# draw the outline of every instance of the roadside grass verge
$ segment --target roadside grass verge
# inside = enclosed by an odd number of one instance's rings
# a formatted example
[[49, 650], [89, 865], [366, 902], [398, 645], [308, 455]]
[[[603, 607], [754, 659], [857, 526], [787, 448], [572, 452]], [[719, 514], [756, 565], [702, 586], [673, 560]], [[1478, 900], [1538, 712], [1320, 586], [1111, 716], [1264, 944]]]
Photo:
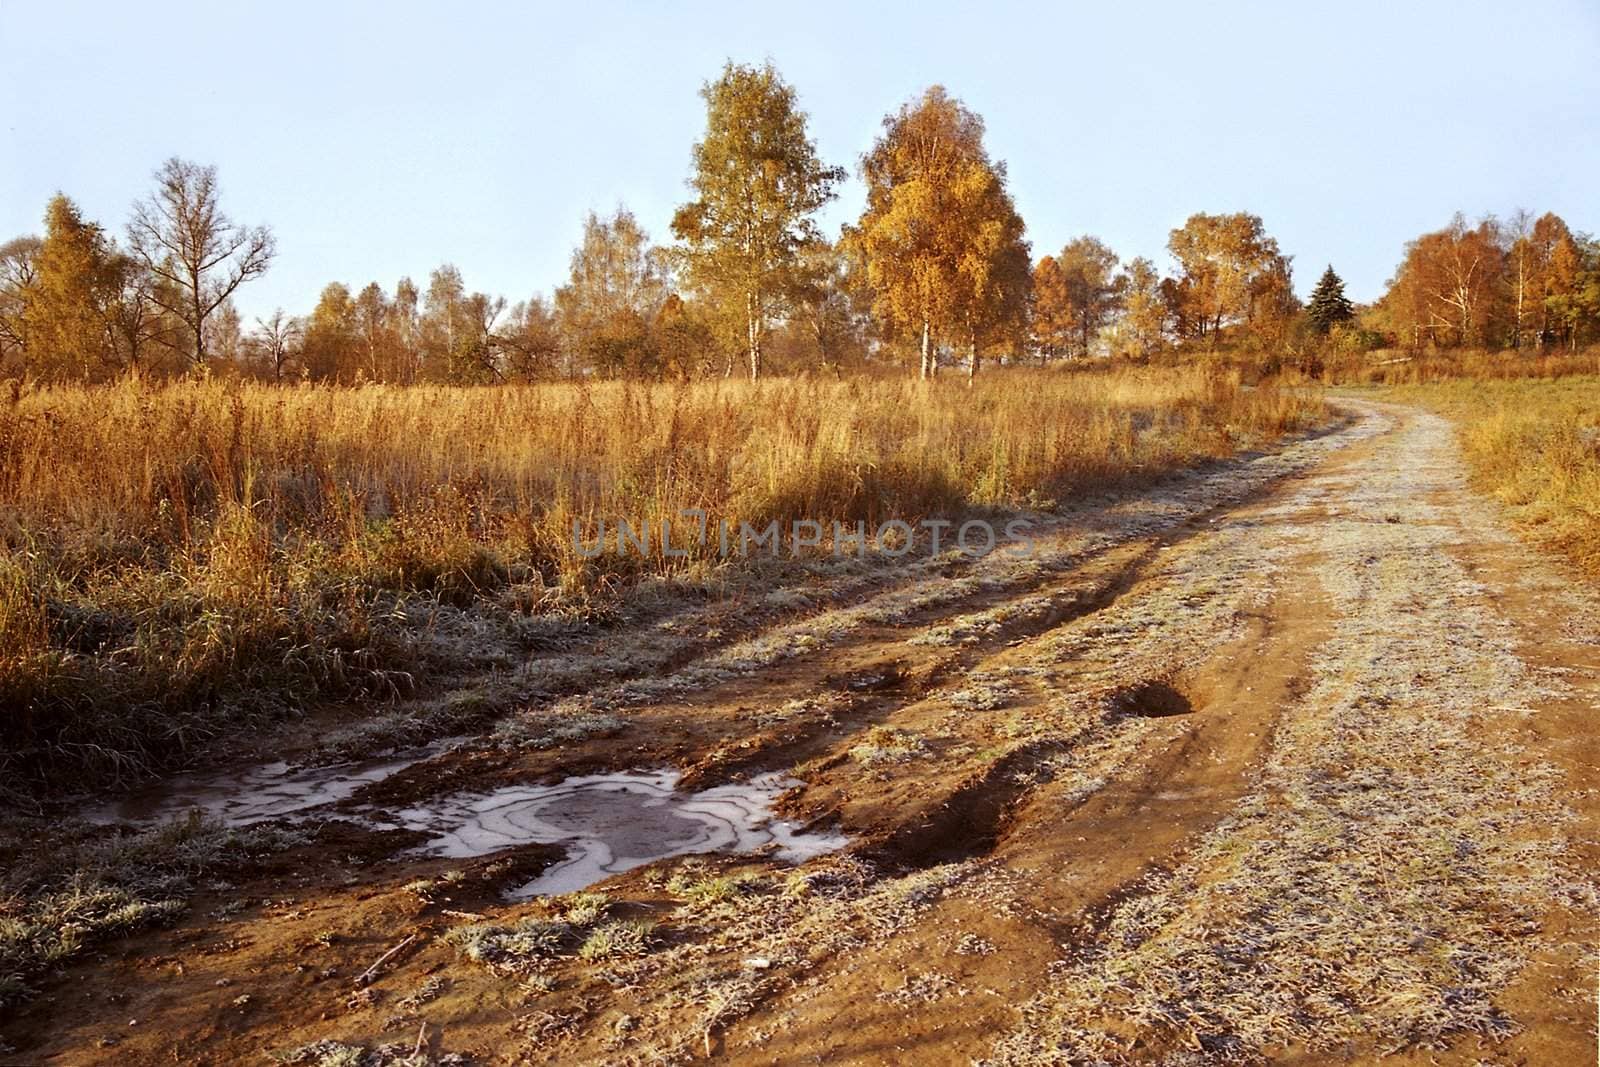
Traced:
[[1600, 579], [1600, 376], [1582, 375], [1548, 379], [1481, 380], [1457, 379], [1380, 390], [1376, 397], [1424, 406], [1453, 420], [1458, 426], [1458, 438], [1477, 485], [1510, 507], [1513, 518], [1539, 541], [1568, 558], [1592, 578]]
[[106, 938], [170, 920], [182, 911], [199, 878], [208, 872], [306, 841], [301, 831], [269, 826], [230, 828], [201, 818], [197, 816], [109, 838], [93, 827], [53, 831], [37, 820], [8, 820], [0, 828], [0, 857], [5, 861], [0, 880], [0, 1007], [26, 997], [31, 979]]

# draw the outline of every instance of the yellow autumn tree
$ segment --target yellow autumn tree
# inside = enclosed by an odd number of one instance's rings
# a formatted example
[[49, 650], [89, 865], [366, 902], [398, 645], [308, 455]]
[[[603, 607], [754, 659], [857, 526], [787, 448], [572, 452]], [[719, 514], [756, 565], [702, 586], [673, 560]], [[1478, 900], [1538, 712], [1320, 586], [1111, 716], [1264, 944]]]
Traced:
[[812, 216], [835, 196], [834, 188], [845, 172], [821, 163], [807, 129], [807, 118], [794, 91], [770, 64], [758, 68], [728, 63], [719, 79], [706, 85], [701, 93], [707, 105], [706, 136], [694, 146], [694, 171], [690, 183], [697, 197], [676, 212], [671, 227], [683, 243], [678, 253], [690, 284], [712, 301], [742, 311], [745, 348], [752, 380], [761, 374], [763, 344], [774, 315], [782, 311], [795, 286], [802, 250], [821, 238]]
[[1087, 356], [1095, 339], [1119, 307], [1123, 277], [1117, 273], [1118, 256], [1098, 238], [1086, 235], [1069, 242], [1057, 255], [1043, 257], [1034, 273], [1034, 333], [1036, 341], [1047, 356], [1068, 355]]
[[1486, 344], [1496, 333], [1496, 305], [1504, 289], [1505, 256], [1497, 224], [1488, 218], [1473, 226], [1458, 212], [1444, 229], [1424, 235], [1407, 244], [1405, 256], [1384, 298], [1385, 311], [1402, 341], [1417, 347], [1427, 343], [1447, 347]]
[[862, 173], [867, 185], [867, 205], [858, 223], [845, 237], [864, 267], [878, 317], [894, 336], [917, 336], [920, 346], [920, 376], [926, 379], [936, 372], [935, 346], [940, 340], [968, 347], [973, 372], [979, 350], [992, 339], [1023, 329], [1031, 277], [1022, 223], [1006, 189], [1004, 164], [990, 161], [983, 146], [983, 121], [938, 85], [885, 119], [883, 132], [863, 161]]
[[1146, 258], [1138, 257], [1131, 261], [1117, 280], [1121, 301], [1115, 327], [1114, 351], [1139, 358], [1147, 357], [1162, 344], [1166, 320], [1166, 308], [1161, 296], [1161, 278], [1154, 264]]
[[1033, 342], [1042, 359], [1049, 360], [1064, 355], [1070, 351], [1076, 337], [1076, 324], [1072, 311], [1071, 299], [1066, 274], [1054, 256], [1046, 255], [1040, 259], [1034, 270], [1033, 284], [1034, 302], [1032, 314]]
[[35, 261], [36, 281], [26, 306], [27, 327], [37, 357], [33, 370], [48, 377], [89, 378], [116, 362], [111, 324], [121, 281], [118, 259], [98, 224], [85, 220], [69, 197], [58, 194], [49, 203], [45, 217], [45, 234]]
[[1244, 212], [1214, 215], [1197, 213], [1169, 235], [1168, 246], [1182, 273], [1165, 290], [1181, 336], [1203, 341], [1214, 349], [1225, 328], [1242, 324], [1259, 340], [1269, 340], [1279, 332], [1293, 310], [1290, 262], [1266, 230], [1260, 217]]
[[1003, 163], [965, 168], [957, 199], [967, 212], [960, 222], [965, 234], [957, 269], [957, 302], [961, 342], [968, 348], [968, 384], [977, 376], [983, 351], [992, 346], [1017, 352], [1025, 346], [1032, 277], [1030, 248], [1023, 236], [1025, 227], [1006, 189]]

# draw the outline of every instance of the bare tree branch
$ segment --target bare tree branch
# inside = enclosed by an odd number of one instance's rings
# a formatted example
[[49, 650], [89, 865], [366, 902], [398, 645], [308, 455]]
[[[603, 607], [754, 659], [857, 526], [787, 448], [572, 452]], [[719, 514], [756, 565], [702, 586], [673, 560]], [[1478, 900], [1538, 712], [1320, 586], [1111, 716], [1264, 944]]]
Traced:
[[276, 250], [273, 236], [266, 227], [247, 228], [237, 225], [220, 210], [215, 168], [195, 164], [173, 157], [156, 173], [157, 189], [148, 199], [137, 203], [127, 230], [133, 252], [160, 284], [153, 288], [152, 300], [182, 322], [192, 341], [191, 357], [197, 366], [206, 360], [205, 322], [243, 283], [266, 272]]

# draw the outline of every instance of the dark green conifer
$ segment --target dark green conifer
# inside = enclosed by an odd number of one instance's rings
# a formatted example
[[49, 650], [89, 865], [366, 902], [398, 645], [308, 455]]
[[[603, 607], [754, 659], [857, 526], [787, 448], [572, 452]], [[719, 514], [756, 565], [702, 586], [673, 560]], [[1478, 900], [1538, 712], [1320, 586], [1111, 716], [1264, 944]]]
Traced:
[[1337, 324], [1350, 321], [1354, 316], [1354, 307], [1344, 292], [1344, 283], [1329, 265], [1323, 274], [1306, 307], [1307, 320], [1318, 334], [1325, 335]]

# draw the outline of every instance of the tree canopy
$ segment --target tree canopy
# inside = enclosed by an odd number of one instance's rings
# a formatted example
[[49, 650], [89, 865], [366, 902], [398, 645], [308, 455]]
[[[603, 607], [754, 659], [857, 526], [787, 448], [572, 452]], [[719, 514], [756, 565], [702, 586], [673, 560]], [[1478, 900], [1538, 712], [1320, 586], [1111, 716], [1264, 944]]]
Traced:
[[671, 229], [682, 242], [681, 257], [689, 281], [715, 299], [742, 307], [750, 378], [760, 376], [763, 345], [773, 314], [784, 306], [795, 284], [801, 249], [822, 239], [813, 215], [832, 198], [845, 172], [820, 161], [795, 92], [770, 64], [754, 67], [728, 63], [719, 78], [701, 90], [708, 109], [705, 136], [693, 147], [693, 174], [689, 183], [697, 196], [677, 211]]
[[131, 248], [157, 283], [151, 289], [155, 303], [181, 323], [191, 339], [190, 356], [198, 366], [206, 361], [206, 321], [243, 283], [266, 272], [276, 250], [270, 229], [237, 225], [222, 211], [215, 167], [198, 165], [173, 157], [156, 172], [157, 188], [152, 195], [136, 204], [128, 229]]
[[865, 265], [865, 278], [874, 295], [873, 309], [894, 334], [919, 338], [921, 377], [930, 377], [937, 368], [934, 345], [942, 340], [967, 346], [975, 371], [980, 347], [998, 337], [1022, 332], [1033, 279], [1023, 225], [1006, 188], [1005, 164], [991, 161], [983, 144], [983, 120], [937, 85], [884, 119], [883, 132], [862, 162], [862, 174], [867, 186], [867, 206], [846, 241]]

